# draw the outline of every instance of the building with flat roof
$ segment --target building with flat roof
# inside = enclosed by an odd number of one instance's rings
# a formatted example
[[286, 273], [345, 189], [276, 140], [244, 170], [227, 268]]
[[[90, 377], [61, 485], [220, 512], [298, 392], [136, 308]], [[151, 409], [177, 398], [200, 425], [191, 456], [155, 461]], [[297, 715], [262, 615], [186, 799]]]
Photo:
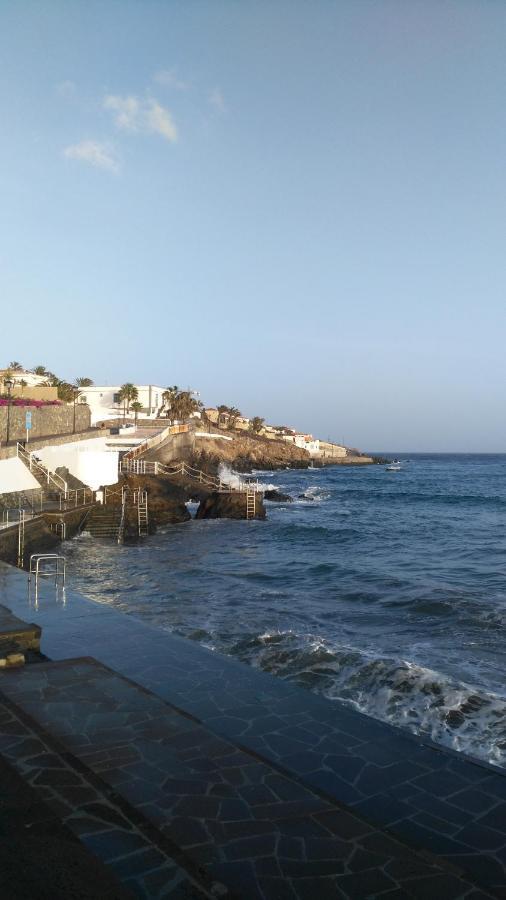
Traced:
[[[120, 399], [121, 385], [94, 385], [87, 387], [82, 387], [78, 402], [88, 404], [91, 412], [91, 424], [94, 425], [98, 422], [121, 418], [124, 412], [124, 404]], [[160, 386], [152, 385], [135, 385], [138, 393], [137, 400], [142, 405], [142, 409], [138, 414], [140, 418], [155, 418], [162, 413], [164, 402], [162, 398], [165, 388]]]

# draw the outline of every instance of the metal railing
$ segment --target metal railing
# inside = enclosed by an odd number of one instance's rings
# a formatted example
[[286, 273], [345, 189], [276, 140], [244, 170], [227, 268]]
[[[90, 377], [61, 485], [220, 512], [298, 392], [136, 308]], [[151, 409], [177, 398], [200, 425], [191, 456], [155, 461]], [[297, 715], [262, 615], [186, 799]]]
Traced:
[[67, 510], [71, 508], [86, 505], [94, 502], [95, 493], [92, 489], [84, 487], [85, 488], [68, 489], [66, 494], [59, 494], [59, 506], [60, 510]]
[[261, 492], [261, 487], [258, 481], [238, 480], [236, 484], [231, 485], [221, 479], [193, 467], [184, 462], [171, 466], [158, 462], [123, 458], [120, 462], [120, 472], [124, 474], [147, 475], [162, 475], [168, 477], [184, 477], [220, 492]]
[[21, 507], [10, 507], [0, 509], [0, 529], [9, 528], [19, 524], [21, 520], [26, 521], [39, 517], [41, 515], [32, 510], [27, 511], [27, 510]]
[[120, 522], [118, 530], [117, 541], [118, 544], [123, 543], [124, 536], [125, 522], [125, 514], [126, 508], [127, 492], [125, 491], [122, 496], [121, 515]]
[[58, 536], [59, 536], [62, 541], [66, 541], [66, 524], [64, 521], [58, 522], [50, 523], [50, 530]]
[[190, 430], [190, 426], [186, 424], [181, 425], [169, 425], [157, 434], [152, 437], [149, 437], [130, 450], [124, 455], [123, 459], [134, 459], [163, 442], [169, 435], [174, 434], [187, 432]]
[[[28, 598], [30, 606], [31, 604], [31, 595], [32, 577], [35, 582], [34, 603], [35, 609], [38, 609], [38, 597], [39, 579], [43, 577], [54, 578], [55, 586], [58, 592], [58, 582], [60, 582], [63, 604], [65, 604], [66, 562], [65, 557], [57, 554], [47, 553], [37, 553], [30, 556], [28, 575]], [[46, 567], [49, 563], [49, 569]]]
[[66, 497], [68, 491], [68, 487], [67, 483], [61, 476], [54, 472], [52, 472], [45, 466], [34, 459], [33, 454], [29, 452], [17, 441], [16, 450], [16, 454], [27, 466], [31, 472], [43, 477], [49, 486], [50, 482], [59, 491], [63, 491]]

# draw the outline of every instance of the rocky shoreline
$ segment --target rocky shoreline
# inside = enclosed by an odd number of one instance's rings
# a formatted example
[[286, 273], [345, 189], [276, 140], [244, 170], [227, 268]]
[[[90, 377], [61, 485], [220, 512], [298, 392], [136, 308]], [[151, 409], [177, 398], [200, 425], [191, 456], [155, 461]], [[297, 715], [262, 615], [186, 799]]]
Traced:
[[[235, 472], [250, 473], [255, 470], [272, 470], [290, 468], [302, 468], [340, 465], [351, 466], [369, 465], [383, 461], [354, 450], [349, 450], [344, 457], [313, 459], [308, 451], [288, 442], [271, 440], [259, 435], [240, 433], [231, 434], [224, 430], [216, 431], [209, 436], [197, 438], [191, 461], [192, 465], [211, 474], [216, 474], [221, 464], [229, 465]], [[158, 459], [163, 462], [163, 452], [160, 448]]]

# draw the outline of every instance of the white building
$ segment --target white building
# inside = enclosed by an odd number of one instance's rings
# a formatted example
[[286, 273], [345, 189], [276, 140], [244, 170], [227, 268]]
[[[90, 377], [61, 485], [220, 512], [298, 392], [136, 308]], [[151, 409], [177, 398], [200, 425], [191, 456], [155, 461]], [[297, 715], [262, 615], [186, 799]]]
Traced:
[[[105, 386], [95, 385], [81, 388], [79, 402], [88, 403], [91, 413], [91, 424], [112, 419], [117, 419], [123, 417], [123, 404], [120, 400], [121, 385]], [[164, 387], [153, 385], [135, 385], [138, 393], [137, 401], [142, 404], [142, 411], [138, 414], [140, 418], [156, 418], [163, 408], [162, 394], [166, 391]], [[133, 418], [133, 414], [130, 410], [129, 416]]]
[[103, 485], [114, 484], [118, 479], [118, 471], [119, 451], [114, 449], [109, 439], [104, 437], [66, 443], [60, 445], [46, 446], [33, 451], [33, 455], [42, 461], [43, 465], [53, 472], [60, 467], [66, 467], [70, 473], [92, 489], [96, 490]]
[[318, 456], [320, 453], [320, 441], [309, 434], [297, 433], [296, 432], [292, 434], [283, 436], [284, 441], [292, 443], [296, 446], [309, 452], [312, 457]]
[[0, 392], [5, 390], [4, 380], [7, 376], [16, 384], [23, 382], [29, 387], [33, 387], [45, 385], [47, 381], [47, 376], [36, 375], [32, 372], [25, 370], [20, 370], [0, 369]]

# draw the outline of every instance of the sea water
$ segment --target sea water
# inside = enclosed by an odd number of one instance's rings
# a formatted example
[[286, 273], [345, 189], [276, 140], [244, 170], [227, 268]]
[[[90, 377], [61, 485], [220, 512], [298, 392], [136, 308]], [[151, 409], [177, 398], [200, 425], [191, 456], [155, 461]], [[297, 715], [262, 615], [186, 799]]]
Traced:
[[120, 546], [83, 536], [65, 545], [70, 584], [89, 597], [284, 678], [331, 699], [339, 699], [372, 716], [427, 735], [436, 741], [506, 767], [506, 683], [504, 646], [506, 619], [506, 455], [414, 455], [408, 459], [399, 454], [403, 470], [388, 473], [384, 466], [346, 467], [257, 473], [258, 478], [295, 497], [294, 503], [266, 504], [267, 521], [201, 520], [167, 527], [138, 545]]

